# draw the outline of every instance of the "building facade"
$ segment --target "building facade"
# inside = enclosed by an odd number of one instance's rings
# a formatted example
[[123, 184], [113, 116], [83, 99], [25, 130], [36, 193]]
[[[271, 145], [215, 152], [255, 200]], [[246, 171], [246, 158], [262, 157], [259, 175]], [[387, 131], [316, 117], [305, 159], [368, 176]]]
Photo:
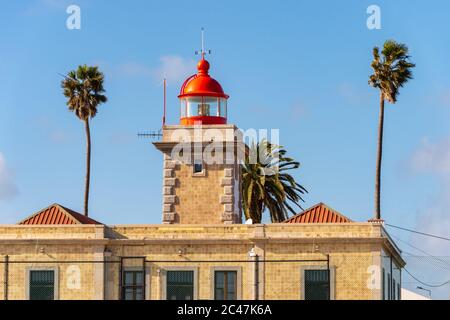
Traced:
[[162, 225], [124, 225], [108, 226], [57, 204], [51, 205], [15, 225], [0, 225], [0, 296], [6, 299], [146, 299], [150, 300], [173, 299], [193, 299], [248, 300], [269, 299], [400, 299], [401, 269], [405, 264], [400, 251], [384, 229], [382, 221], [355, 222], [322, 203], [304, 211], [283, 223], [261, 224], [242, 223], [240, 158], [246, 149], [237, 127], [227, 123], [227, 97], [219, 83], [209, 76], [209, 64], [202, 54], [197, 73], [185, 81], [180, 92], [180, 123], [176, 125], [164, 125], [162, 141], [153, 143], [163, 155]]

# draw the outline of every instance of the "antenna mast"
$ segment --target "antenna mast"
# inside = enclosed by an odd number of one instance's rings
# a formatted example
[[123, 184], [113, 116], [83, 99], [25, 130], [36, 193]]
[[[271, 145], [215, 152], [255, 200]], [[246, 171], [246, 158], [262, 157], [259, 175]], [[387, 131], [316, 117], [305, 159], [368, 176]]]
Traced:
[[162, 124], [164, 128], [166, 121], [166, 79], [165, 77], [163, 81], [164, 93], [164, 99], [163, 106], [164, 104], [163, 115]]
[[204, 52], [205, 54], [204, 47], [204, 29], [202, 26], [201, 31], [201, 46], [202, 58], [204, 58]]

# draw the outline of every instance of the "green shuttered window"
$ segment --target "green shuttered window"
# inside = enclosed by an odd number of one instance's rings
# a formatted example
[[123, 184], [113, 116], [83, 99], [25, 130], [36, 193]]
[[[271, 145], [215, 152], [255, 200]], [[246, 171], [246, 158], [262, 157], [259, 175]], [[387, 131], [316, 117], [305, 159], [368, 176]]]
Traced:
[[330, 300], [330, 278], [329, 274], [330, 274], [329, 270], [305, 270], [305, 300]]
[[31, 270], [29, 276], [29, 300], [54, 300], [55, 286], [55, 272], [52, 270]]
[[167, 295], [166, 300], [193, 300], [194, 290], [194, 271], [167, 271], [167, 282], [166, 286], [167, 290]]

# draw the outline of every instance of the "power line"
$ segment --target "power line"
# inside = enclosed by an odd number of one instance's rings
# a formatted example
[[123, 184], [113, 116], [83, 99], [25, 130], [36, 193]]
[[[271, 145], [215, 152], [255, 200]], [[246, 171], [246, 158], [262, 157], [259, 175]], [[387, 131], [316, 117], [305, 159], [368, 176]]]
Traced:
[[[438, 258], [419, 248], [393, 235], [391, 235], [395, 238], [405, 244], [425, 254], [429, 257], [434, 259], [437, 261], [449, 266], [449, 262]], [[437, 285], [433, 285], [422, 281], [415, 276], [409, 271], [405, 268], [402, 269], [408, 274], [415, 280], [423, 285], [435, 288], [444, 286], [450, 283], [450, 280], [449, 280]], [[448, 269], [442, 266], [439, 267], [442, 267], [448, 270]]]
[[417, 247], [403, 240], [396, 236], [392, 235], [392, 237], [414, 249], [420, 252], [425, 254], [429, 257], [430, 257], [443, 264], [446, 265], [447, 268], [450, 267], [450, 263], [447, 261], [439, 258]]
[[410, 232], [418, 234], [435, 238], [443, 240], [450, 241], [450, 238], [448, 238], [431, 234], [414, 230], [402, 227], [389, 224], [386, 223], [385, 225], [391, 227], [399, 229]]
[[420, 283], [426, 286], [435, 288], [444, 286], [450, 283], [450, 280], [447, 281], [438, 285], [434, 285], [427, 283], [424, 282], [419, 279], [413, 275], [405, 268], [403, 268], [404, 271], [408, 273], [411, 277]]

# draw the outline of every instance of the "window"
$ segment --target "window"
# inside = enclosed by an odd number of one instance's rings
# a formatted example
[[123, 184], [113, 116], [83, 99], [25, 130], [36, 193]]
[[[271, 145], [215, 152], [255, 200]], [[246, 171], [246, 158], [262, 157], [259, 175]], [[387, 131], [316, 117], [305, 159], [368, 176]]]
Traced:
[[29, 270], [29, 300], [55, 300], [55, 270]]
[[194, 296], [194, 271], [167, 271], [166, 296], [166, 300], [193, 300]]
[[392, 288], [391, 281], [391, 276], [389, 272], [388, 274], [388, 278], [387, 276], [388, 280], [388, 300], [391, 300], [391, 286]]
[[144, 300], [144, 292], [145, 288], [144, 279], [144, 271], [123, 271], [122, 286], [122, 300]]
[[401, 300], [401, 287], [399, 282], [397, 285], [397, 292], [398, 300]]
[[202, 173], [203, 171], [203, 164], [201, 160], [195, 160], [194, 162], [194, 166], [193, 170], [194, 174], [197, 173]]
[[219, 110], [220, 108], [219, 116], [222, 117], [226, 118], [227, 116], [227, 99], [223, 98], [220, 98], [219, 100], [220, 106]]
[[[185, 99], [181, 99], [181, 113], [182, 117], [203, 116], [219, 116], [219, 98], [213, 97], [200, 96], [196, 97], [189, 97]], [[226, 104], [225, 106], [224, 112], [226, 112]]]
[[381, 287], [382, 293], [382, 300], [386, 300], [385, 287], [385, 270], [383, 267], [382, 272], [382, 289]]
[[186, 117], [187, 105], [187, 100], [185, 99], [181, 99], [180, 102], [181, 103], [180, 110], [180, 117], [182, 118]]
[[304, 282], [305, 288], [304, 287], [305, 297], [304, 295], [305, 300], [330, 300], [330, 274], [329, 270], [305, 270], [304, 276], [306, 277]]
[[237, 271], [215, 271], [214, 280], [214, 288], [215, 296], [214, 296], [216, 300], [237, 300]]
[[198, 114], [198, 107], [202, 102], [202, 98], [200, 97], [190, 97], [186, 99], [186, 116], [188, 117], [197, 116]]
[[394, 280], [393, 279], [392, 293], [393, 291], [392, 296], [392, 300], [395, 300], [396, 298], [396, 281]]
[[206, 103], [203, 103], [198, 105], [198, 115], [201, 116], [210, 116], [210, 105]]

